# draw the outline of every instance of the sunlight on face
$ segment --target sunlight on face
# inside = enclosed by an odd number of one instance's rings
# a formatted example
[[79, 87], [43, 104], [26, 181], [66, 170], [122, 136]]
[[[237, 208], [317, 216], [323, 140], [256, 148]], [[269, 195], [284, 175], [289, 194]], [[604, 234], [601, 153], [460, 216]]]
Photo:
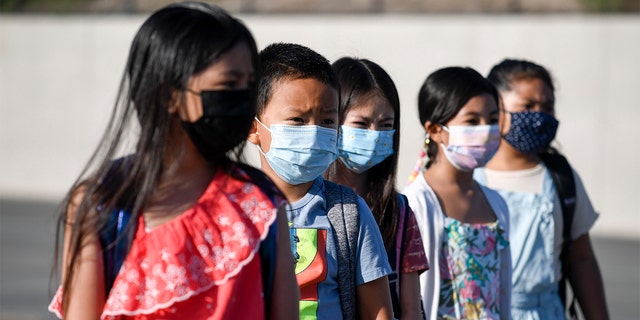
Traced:
[[179, 110], [180, 118], [185, 121], [194, 122], [198, 120], [203, 114], [203, 110], [201, 100], [199, 93], [202, 91], [217, 90], [238, 90], [248, 88], [250, 82], [253, 81], [254, 73], [251, 53], [248, 46], [245, 42], [239, 42], [230, 49], [222, 54], [216, 61], [203, 71], [193, 76], [189, 79], [188, 89], [186, 93], [186, 103]]
[[394, 129], [395, 113], [390, 103], [384, 98], [377, 94], [359, 100], [350, 108], [345, 117], [343, 125], [352, 127], [380, 131], [385, 131]]
[[[316, 79], [306, 78], [308, 79], [283, 79], [274, 83], [270, 100], [268, 101], [260, 118], [261, 122], [268, 128], [272, 124], [280, 124], [300, 126], [305, 125], [316, 125], [337, 130], [338, 118], [338, 95], [337, 90]], [[268, 152], [270, 144], [270, 132], [261, 126], [257, 126], [257, 131], [260, 136], [261, 147], [264, 152]]]
[[465, 126], [486, 125], [497, 124], [499, 119], [499, 111], [495, 100], [491, 94], [484, 94], [472, 97], [458, 112], [458, 113], [445, 124], [448, 126], [461, 125]]

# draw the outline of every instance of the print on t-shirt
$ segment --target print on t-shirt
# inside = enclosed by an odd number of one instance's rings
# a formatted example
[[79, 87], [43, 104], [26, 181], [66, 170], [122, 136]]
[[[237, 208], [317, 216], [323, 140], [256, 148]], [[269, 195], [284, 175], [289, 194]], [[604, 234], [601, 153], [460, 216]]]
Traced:
[[323, 229], [301, 228], [290, 228], [290, 231], [293, 255], [296, 261], [295, 271], [297, 280], [300, 290], [301, 299], [300, 304], [300, 315], [301, 319], [306, 317], [317, 318], [318, 298], [318, 285], [324, 281], [327, 275], [326, 244], [327, 230]]

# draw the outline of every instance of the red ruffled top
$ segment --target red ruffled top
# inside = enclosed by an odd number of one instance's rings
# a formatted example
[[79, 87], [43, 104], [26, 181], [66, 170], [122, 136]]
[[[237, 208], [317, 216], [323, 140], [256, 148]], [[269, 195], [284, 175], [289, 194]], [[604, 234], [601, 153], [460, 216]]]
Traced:
[[[256, 254], [262, 241], [267, 235], [270, 227], [276, 219], [276, 208], [284, 199], [272, 200], [254, 184], [232, 178], [225, 173], [219, 172], [193, 207], [174, 219], [150, 231], [145, 230], [144, 218], [140, 216], [137, 231], [131, 248], [115, 280], [103, 310], [101, 319], [264, 319], [264, 308], [262, 278], [260, 261]], [[50, 311], [62, 319], [62, 288], [59, 289], [49, 307]]]

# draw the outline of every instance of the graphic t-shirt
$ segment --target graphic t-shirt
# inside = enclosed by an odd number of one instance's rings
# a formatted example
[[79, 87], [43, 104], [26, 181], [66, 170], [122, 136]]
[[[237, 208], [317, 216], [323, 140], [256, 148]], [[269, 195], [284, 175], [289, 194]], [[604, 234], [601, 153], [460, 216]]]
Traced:
[[[329, 319], [333, 320], [342, 319], [338, 279], [337, 251], [334, 232], [328, 218], [325, 197], [325, 187], [323, 177], [318, 177], [308, 192], [302, 199], [290, 204], [287, 210], [289, 223], [293, 256], [296, 261], [295, 271], [301, 295], [300, 308], [300, 319]], [[391, 271], [384, 245], [376, 222], [370, 210], [363, 199], [358, 197], [359, 226], [356, 268], [356, 285], [360, 285], [388, 275]]]

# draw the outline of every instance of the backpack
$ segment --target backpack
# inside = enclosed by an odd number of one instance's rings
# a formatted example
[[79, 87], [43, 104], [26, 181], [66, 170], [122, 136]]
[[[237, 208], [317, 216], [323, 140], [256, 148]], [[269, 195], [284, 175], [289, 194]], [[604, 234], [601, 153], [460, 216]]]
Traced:
[[356, 193], [351, 189], [341, 185], [325, 180], [325, 195], [327, 210], [327, 216], [336, 236], [335, 238], [337, 251], [338, 279], [341, 306], [343, 315], [343, 319], [348, 320], [356, 319], [357, 313], [355, 272], [356, 274], [356, 254], [358, 242], [359, 225], [358, 198]]
[[[560, 258], [562, 267], [562, 276], [559, 287], [559, 294], [562, 302], [565, 307], [567, 306], [568, 287], [570, 287], [569, 278], [568, 279], [570, 264], [569, 266], [568, 258], [572, 240], [571, 237], [571, 229], [574, 216], [576, 199], [576, 187], [572, 168], [565, 157], [553, 148], [549, 148], [546, 152], [541, 153], [539, 156], [551, 175], [556, 191], [560, 201], [563, 219], [563, 240]], [[572, 295], [568, 308], [569, 314], [572, 319], [577, 319], [575, 295]]]
[[[395, 272], [389, 275], [389, 281], [393, 313], [394, 319], [400, 319], [402, 316], [402, 310], [400, 298], [401, 292], [400, 286], [402, 277], [402, 259], [405, 255], [405, 241], [407, 236], [406, 232], [409, 218], [409, 214], [411, 211], [406, 196], [397, 192], [396, 194], [398, 201], [398, 207], [402, 209], [399, 212], [399, 223], [397, 227], [396, 242], [400, 249], [398, 253], [395, 246], [386, 252], [387, 253], [390, 264], [393, 260]], [[420, 303], [422, 319], [425, 319], [423, 304], [420, 298]], [[397, 243], [398, 239], [401, 243]]]
[[100, 232], [100, 241], [103, 252], [103, 258], [105, 278], [105, 286], [107, 297], [114, 283], [116, 277], [128, 252], [130, 241], [128, 241], [128, 236], [124, 234], [126, 228], [131, 218], [131, 213], [124, 210], [113, 210], [105, 227]]

